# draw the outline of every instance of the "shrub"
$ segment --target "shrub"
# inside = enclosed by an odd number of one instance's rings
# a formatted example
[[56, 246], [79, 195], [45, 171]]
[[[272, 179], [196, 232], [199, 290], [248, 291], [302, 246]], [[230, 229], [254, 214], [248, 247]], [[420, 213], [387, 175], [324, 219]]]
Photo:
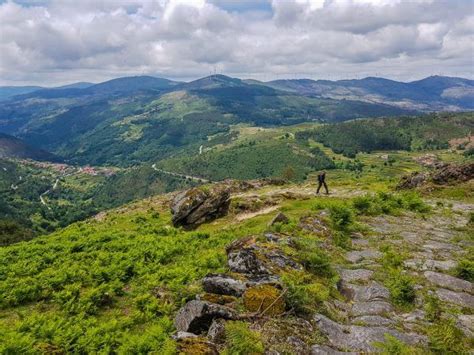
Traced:
[[405, 193], [402, 195], [403, 203], [403, 207], [408, 210], [421, 213], [425, 213], [430, 211], [430, 207], [426, 204], [423, 201], [417, 193], [413, 192], [407, 192], [409, 193]]
[[286, 301], [288, 307], [294, 309], [295, 312], [304, 314], [316, 311], [316, 306], [329, 298], [329, 288], [320, 283], [313, 282], [310, 276], [301, 271], [293, 271], [287, 273], [282, 276], [282, 280], [287, 290], [285, 297]]
[[236, 355], [257, 354], [264, 354], [264, 347], [261, 338], [260, 333], [250, 330], [247, 323], [238, 321], [228, 321], [225, 326], [225, 333], [227, 349], [226, 348], [228, 354]]
[[382, 248], [383, 255], [382, 260], [384, 267], [389, 268], [395, 269], [400, 268], [403, 264], [404, 259], [404, 255], [390, 246], [385, 246], [387, 247]]
[[331, 262], [329, 256], [320, 249], [315, 249], [305, 252], [300, 255], [301, 261], [305, 268], [312, 273], [318, 276], [329, 277], [334, 276], [334, 271], [331, 266]]
[[464, 259], [463, 259], [459, 261], [457, 267], [456, 265], [455, 271], [456, 275], [461, 278], [471, 282], [474, 282], [474, 260]]
[[414, 301], [416, 296], [414, 286], [413, 280], [407, 275], [403, 274], [399, 272], [394, 272], [391, 276], [387, 283], [387, 285], [390, 291], [391, 298], [394, 303], [400, 306], [404, 306], [411, 305]]
[[393, 336], [389, 334], [385, 334], [384, 339], [385, 337], [385, 342], [377, 342], [374, 344], [377, 348], [381, 350], [380, 354], [385, 355], [411, 355], [424, 354], [424, 352], [420, 349], [415, 348], [406, 344], [400, 340]]
[[335, 229], [342, 230], [347, 230], [349, 226], [353, 223], [353, 215], [352, 210], [348, 207], [342, 204], [335, 204], [329, 208], [330, 218], [332, 222]]
[[436, 354], [467, 354], [468, 352], [465, 346], [463, 341], [465, 338], [463, 334], [454, 324], [454, 320], [444, 320], [441, 322], [437, 323], [431, 327], [428, 331], [429, 342], [429, 346], [432, 352]]
[[442, 311], [439, 300], [438, 298], [432, 295], [428, 295], [425, 299], [425, 304], [424, 308], [426, 315], [426, 319], [429, 321], [433, 322], [440, 319], [441, 313]]

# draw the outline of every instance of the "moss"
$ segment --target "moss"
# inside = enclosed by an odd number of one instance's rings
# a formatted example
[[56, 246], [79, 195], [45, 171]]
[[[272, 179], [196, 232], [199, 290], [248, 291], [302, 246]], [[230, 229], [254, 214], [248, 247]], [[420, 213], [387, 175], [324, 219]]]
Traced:
[[217, 304], [224, 305], [236, 302], [237, 298], [232, 296], [215, 294], [211, 293], [206, 293], [200, 296], [202, 300]]
[[285, 302], [284, 297], [281, 297], [281, 291], [275, 287], [271, 285], [260, 285], [249, 288], [244, 294], [243, 299], [244, 305], [247, 310], [251, 312], [261, 312], [265, 311], [265, 315], [273, 316], [281, 314], [285, 311]]
[[193, 338], [186, 338], [182, 340], [178, 343], [178, 354], [201, 355], [214, 355], [218, 353], [214, 345], [208, 342], [207, 339], [200, 337]]

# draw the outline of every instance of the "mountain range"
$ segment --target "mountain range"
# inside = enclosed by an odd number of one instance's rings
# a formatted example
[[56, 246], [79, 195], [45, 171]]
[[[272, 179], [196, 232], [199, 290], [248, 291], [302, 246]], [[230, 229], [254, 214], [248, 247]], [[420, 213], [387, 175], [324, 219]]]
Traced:
[[157, 161], [232, 140], [231, 127], [238, 124], [266, 127], [271, 127], [309, 122], [337, 122], [359, 118], [407, 115], [428, 111], [455, 111], [470, 110], [474, 108], [474, 81], [466, 79], [435, 76], [418, 81], [405, 83], [379, 78], [367, 78], [359, 80], [317, 81], [306, 79], [261, 82], [254, 80], [243, 80], [222, 75], [214, 75], [189, 82], [180, 82], [148, 76], [118, 78], [98, 84], [78, 83], [55, 88], [24, 87], [20, 88], [0, 87], [0, 96], [4, 98], [0, 103], [0, 131], [21, 139], [27, 144], [35, 146], [61, 157], [72, 163], [86, 164], [128, 166], [143, 162]]

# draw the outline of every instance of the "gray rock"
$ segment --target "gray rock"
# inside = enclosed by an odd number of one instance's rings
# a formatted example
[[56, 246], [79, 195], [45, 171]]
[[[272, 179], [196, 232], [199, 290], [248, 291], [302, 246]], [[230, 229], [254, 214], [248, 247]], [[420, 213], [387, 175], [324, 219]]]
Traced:
[[311, 347], [311, 351], [310, 354], [313, 355], [356, 355], [359, 353], [355, 352], [349, 352], [334, 350], [333, 348], [323, 345], [315, 345]]
[[447, 288], [456, 291], [460, 291], [464, 292], [473, 293], [474, 289], [473, 285], [471, 282], [464, 280], [448, 275], [440, 273], [430, 271], [426, 271], [424, 274], [425, 278], [431, 283], [440, 287]]
[[456, 292], [449, 290], [440, 288], [435, 291], [438, 298], [443, 301], [449, 303], [455, 304], [462, 307], [469, 308], [474, 308], [474, 296], [464, 292]]
[[369, 249], [365, 249], [367, 250], [357, 251], [352, 251], [346, 254], [346, 258], [349, 262], [356, 263], [360, 262], [364, 260], [371, 260], [376, 259], [381, 257], [382, 255], [381, 253], [375, 250]]
[[472, 338], [474, 337], [474, 315], [460, 315], [457, 317], [457, 321], [456, 323], [458, 327], [462, 330], [467, 337]]
[[221, 319], [214, 319], [211, 324], [209, 328], [207, 336], [208, 336], [209, 340], [213, 342], [213, 343], [220, 344], [225, 342], [225, 320]]
[[230, 319], [235, 319], [237, 316], [236, 312], [230, 308], [205, 301], [195, 300], [190, 301], [178, 311], [178, 313], [175, 318], [175, 326], [178, 331], [188, 332], [198, 334], [208, 330], [213, 320], [217, 318]]
[[326, 223], [319, 217], [321, 216], [315, 216], [311, 215], [309, 216], [305, 216], [301, 217], [300, 221], [298, 226], [302, 229], [312, 233], [320, 235], [321, 234], [326, 235], [330, 234], [330, 230]]
[[197, 337], [197, 335], [192, 333], [181, 331], [179, 331], [171, 337], [175, 340], [179, 340], [187, 338], [193, 338]]
[[423, 248], [428, 249], [435, 251], [459, 251], [460, 249], [458, 246], [451, 244], [441, 242], [433, 241], [427, 241], [429, 242], [425, 244], [424, 243]]
[[370, 270], [364, 269], [354, 269], [356, 270], [344, 269], [346, 270], [341, 270], [340, 274], [341, 280], [345, 282], [362, 281], [368, 281], [372, 276], [374, 272]]
[[428, 270], [433, 271], [439, 270], [443, 271], [447, 271], [453, 268], [457, 265], [455, 261], [451, 260], [436, 260], [428, 259], [423, 262], [418, 259], [411, 259], [404, 262], [405, 267], [415, 270], [426, 271]]
[[240, 297], [246, 289], [246, 285], [243, 281], [237, 280], [228, 275], [222, 274], [210, 274], [203, 278], [202, 283], [204, 291], [211, 293]]
[[268, 274], [269, 272], [262, 261], [257, 256], [254, 250], [250, 249], [240, 249], [242, 250], [231, 251], [228, 255], [228, 264], [229, 268], [232, 272], [236, 272], [246, 274]]
[[373, 346], [374, 342], [384, 342], [385, 340], [384, 336], [388, 333], [406, 343], [411, 344], [418, 344], [426, 341], [424, 337], [413, 334], [405, 334], [389, 328], [387, 327], [369, 327], [350, 325], [352, 326], [347, 326], [339, 324], [322, 315], [318, 314], [314, 318], [317, 326], [323, 334], [327, 336], [329, 341], [333, 347], [346, 350], [362, 352], [374, 352], [378, 350]]
[[208, 190], [203, 190], [199, 188], [193, 188], [180, 193], [174, 198], [171, 204], [172, 221], [175, 226], [182, 226], [188, 229], [194, 228], [203, 223], [213, 220], [226, 214], [228, 210], [230, 202], [230, 189], [224, 186], [217, 185]]
[[367, 302], [355, 302], [352, 308], [351, 313], [354, 317], [365, 315], [379, 315], [386, 314], [392, 311], [392, 307], [390, 303], [383, 301], [371, 301]]
[[394, 324], [395, 323], [393, 320], [377, 315], [363, 315], [365, 316], [360, 316], [352, 319], [352, 323], [356, 325], [375, 326], [389, 326]]
[[410, 313], [406, 313], [399, 316], [403, 321], [403, 322], [407, 322], [412, 323], [422, 321], [425, 319], [426, 313], [422, 310], [416, 310]]
[[338, 287], [339, 291], [347, 298], [356, 302], [365, 302], [379, 300], [385, 300], [389, 299], [390, 295], [389, 290], [385, 287], [374, 281], [365, 286], [361, 286], [348, 283], [344, 282], [339, 282]]
[[288, 217], [284, 214], [281, 212], [279, 212], [271, 221], [269, 224], [269, 226], [272, 226], [276, 224], [277, 223], [287, 224], [289, 221]]

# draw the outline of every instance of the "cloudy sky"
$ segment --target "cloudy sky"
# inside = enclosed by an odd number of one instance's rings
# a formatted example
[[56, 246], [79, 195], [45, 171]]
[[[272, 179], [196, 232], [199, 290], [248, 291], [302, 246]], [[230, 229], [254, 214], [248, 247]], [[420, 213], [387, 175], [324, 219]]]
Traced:
[[378, 76], [407, 81], [435, 74], [474, 78], [474, 0], [250, 0], [246, 1], [212, 0], [32, 0], [0, 1], [0, 85], [15, 85], [34, 84], [46, 86], [81, 81], [100, 82], [114, 77], [145, 74], [183, 80], [187, 80], [207, 75], [215, 71], [226, 75], [263, 80], [279, 78], [294, 78], [333, 79]]

